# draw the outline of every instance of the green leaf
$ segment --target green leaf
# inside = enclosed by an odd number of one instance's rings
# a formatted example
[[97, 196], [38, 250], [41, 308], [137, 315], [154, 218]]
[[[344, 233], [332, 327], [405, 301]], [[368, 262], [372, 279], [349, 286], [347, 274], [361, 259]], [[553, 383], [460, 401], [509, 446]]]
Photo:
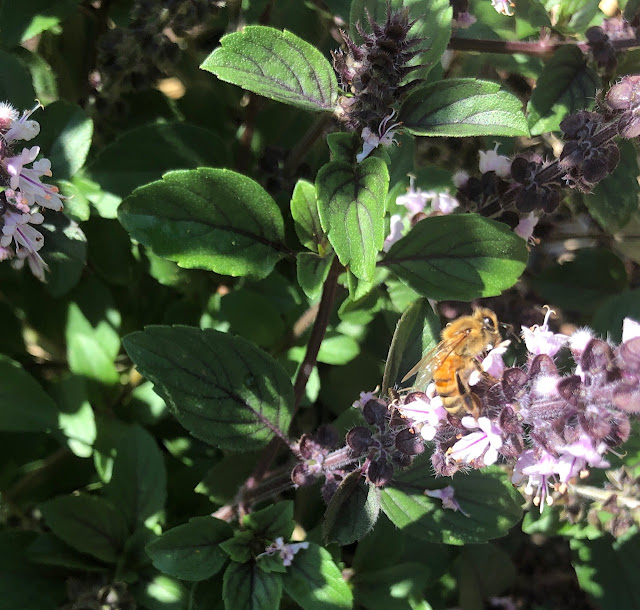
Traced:
[[585, 58], [581, 50], [576, 45], [567, 45], [557, 50], [546, 64], [534, 90], [528, 105], [528, 124], [532, 135], [538, 135], [546, 132], [558, 130], [560, 122], [566, 115], [576, 111], [592, 107], [595, 99], [596, 90], [600, 87], [600, 80], [595, 72], [587, 67]]
[[316, 187], [319, 214], [322, 225], [341, 263], [346, 266], [357, 278], [369, 281], [373, 280], [377, 252], [381, 250], [384, 242], [384, 204], [389, 182], [388, 170], [385, 163], [380, 159], [367, 157], [362, 163], [356, 164], [340, 161], [333, 161], [323, 166], [317, 174]]
[[415, 225], [406, 236], [392, 246], [381, 264], [387, 267], [412, 288], [424, 296], [438, 300], [469, 300], [485, 296], [494, 296], [513, 285], [524, 270], [528, 255], [525, 241], [510, 231], [507, 225], [472, 214], [428, 217]]
[[58, 100], [46, 107], [42, 114], [35, 114], [34, 118], [39, 120], [41, 127], [38, 137], [33, 140], [31, 145], [41, 146], [42, 155], [50, 159], [51, 163], [51, 170], [56, 180], [69, 179], [82, 167], [87, 157], [91, 143], [93, 132], [93, 122], [80, 107], [62, 100]]
[[[508, 589], [513, 586], [516, 576], [516, 569], [507, 552], [495, 545], [487, 543], [481, 545], [469, 544], [464, 546], [455, 563], [455, 570], [457, 577], [459, 592], [459, 607], [464, 608], [484, 607], [483, 600], [501, 595]], [[482, 571], [477, 570], [477, 566], [482, 566]]]
[[619, 144], [621, 151], [621, 157], [620, 162], [615, 170], [604, 178], [594, 189], [592, 194], [583, 196], [583, 200], [592, 217], [607, 231], [613, 233], [624, 227], [629, 221], [632, 215], [638, 208], [638, 202], [640, 191], [637, 178], [640, 173], [636, 149], [630, 141], [622, 140]]
[[[416, 21], [408, 36], [423, 39], [418, 48], [426, 49], [408, 64], [410, 65], [426, 65], [428, 68], [411, 73], [411, 77], [425, 78], [430, 70], [440, 59], [447, 47], [451, 34], [452, 9], [449, 0], [432, 0], [426, 4], [423, 0], [392, 0], [390, 4], [394, 11], [408, 6], [410, 19]], [[369, 32], [369, 23], [366, 13], [368, 12], [377, 23], [382, 24], [386, 21], [387, 2], [378, 0], [352, 0], [349, 20], [351, 36], [358, 38], [358, 33], [354, 24], [359, 23]]]
[[266, 277], [286, 251], [283, 244], [284, 228], [282, 216], [275, 202], [261, 186], [246, 176], [227, 170], [202, 168], [197, 170], [169, 172], [162, 180], [138, 189], [121, 204], [118, 213], [119, 220], [135, 239], [152, 249], [154, 253], [177, 263], [180, 267], [208, 269], [224, 275]]
[[[33, 88], [31, 76], [28, 70], [16, 56], [0, 50], [0, 99], [8, 101], [21, 114], [23, 110], [32, 108], [34, 104], [35, 93]], [[2, 19], [2, 41], [4, 41], [7, 23]], [[12, 3], [5, 3], [0, 9], [0, 20], [4, 11], [4, 6]]]
[[600, 336], [605, 337], [615, 342], [621, 341], [623, 321], [625, 317], [629, 317], [635, 320], [640, 320], [640, 289], [634, 290], [627, 290], [609, 298], [598, 308], [594, 314], [591, 326]]
[[623, 261], [610, 251], [603, 248], [578, 250], [573, 260], [547, 267], [531, 280], [533, 286], [545, 300], [566, 309], [583, 312], [592, 312], [609, 297], [624, 290], [627, 285], [627, 275]]
[[147, 551], [155, 567], [165, 573], [184, 580], [195, 581], [204, 580], [219, 572], [227, 560], [227, 554], [219, 548], [220, 543], [232, 537], [233, 531], [230, 525], [211, 516], [191, 518], [188, 523], [169, 530], [146, 546]]
[[108, 572], [109, 568], [104, 564], [93, 558], [79, 553], [51, 533], [44, 533], [38, 535], [34, 542], [28, 546], [28, 556], [30, 561], [44, 565], [55, 566], [89, 572]]
[[353, 600], [353, 595], [349, 586], [344, 580], [340, 569], [334, 561], [330, 553], [325, 548], [310, 542], [308, 548], [301, 550], [296, 554], [292, 563], [283, 575], [282, 580], [285, 592], [304, 610], [331, 610], [341, 608], [352, 608]]
[[60, 21], [73, 14], [78, 4], [77, 0], [29, 0], [29, 2], [4, 2], [0, 8], [0, 17], [2, 24], [2, 44], [6, 47], [12, 47], [58, 25]]
[[59, 573], [47, 571], [41, 566], [31, 562], [27, 549], [35, 537], [35, 532], [21, 531], [14, 529], [6, 529], [0, 533], [0, 594], [4, 607], [8, 610], [18, 609], [23, 610], [40, 610], [47, 608], [59, 607], [69, 599], [66, 594], [64, 580]]
[[501, 89], [497, 83], [466, 78], [439, 81], [414, 90], [403, 103], [398, 118], [403, 124], [403, 129], [415, 135], [462, 137], [484, 135], [529, 136], [527, 123], [521, 108], [521, 102], [513, 95]]
[[266, 26], [247, 26], [241, 31], [226, 35], [220, 40], [221, 46], [212, 52], [200, 67], [213, 73], [221, 79], [263, 96], [288, 104], [314, 111], [333, 111], [337, 98], [337, 80], [332, 66], [317, 49], [288, 31], [280, 31]]
[[570, 543], [573, 553], [573, 563], [581, 588], [596, 600], [598, 609], [607, 610], [617, 610], [622, 608], [630, 610], [640, 609], [640, 591], [637, 586], [637, 575], [640, 568], [640, 535], [633, 529], [631, 534], [617, 540], [607, 534], [595, 540], [572, 539]]
[[[390, 563], [384, 568], [356, 574], [352, 580], [358, 607], [365, 607], [371, 610], [395, 610], [415, 608], [415, 601], [432, 577], [428, 566], [418, 563]], [[425, 610], [430, 607], [416, 606]]]
[[97, 497], [85, 495], [61, 496], [48, 501], [40, 507], [45, 521], [54, 533], [66, 543], [77, 550], [109, 563], [116, 563], [123, 549], [128, 534], [125, 519], [121, 512], [107, 501]]
[[166, 498], [166, 475], [163, 457], [153, 437], [145, 430], [138, 426], [132, 426], [125, 434], [120, 436], [116, 449], [116, 453], [111, 480], [105, 488], [105, 494], [125, 516], [130, 530], [134, 530], [137, 526], [143, 524], [153, 517], [155, 522], [163, 509]]
[[380, 489], [367, 483], [358, 469], [345, 477], [331, 499], [326, 510], [322, 527], [323, 537], [327, 543], [336, 543], [343, 546], [355, 542], [366, 535], [374, 526], [380, 510]]
[[444, 480], [435, 478], [427, 461], [423, 459], [415, 462], [412, 468], [395, 477], [397, 487], [389, 486], [381, 491], [382, 510], [396, 526], [425, 541], [458, 545], [482, 542], [505, 535], [508, 531], [522, 516], [522, 498], [509, 482], [508, 477], [500, 468], [489, 468], [454, 477], [445, 481], [455, 489], [455, 499], [468, 516], [461, 512], [443, 508], [439, 499], [429, 497], [424, 494], [425, 489], [436, 489], [444, 487]]
[[312, 183], [305, 180], [299, 180], [295, 186], [290, 205], [292, 217], [294, 221], [294, 226], [299, 239], [302, 245], [313, 252], [323, 255], [327, 247], [327, 239], [322, 229], [318, 209], [315, 187]]
[[38, 383], [16, 362], [0, 354], [0, 430], [11, 432], [50, 432], [57, 429], [57, 423], [58, 413], [54, 402], [42, 389]]
[[[386, 395], [390, 387], [394, 387], [400, 372], [403, 376], [405, 371], [410, 370], [420, 359], [424, 351], [425, 343], [430, 346], [435, 345], [438, 340], [438, 333], [436, 329], [437, 319], [429, 302], [425, 299], [419, 299], [408, 307], [401, 317], [396, 326], [388, 354], [382, 384], [381, 395]], [[419, 350], [414, 349], [415, 344], [419, 344]], [[423, 328], [422, 322], [426, 317], [426, 323]]]
[[[83, 310], [81, 304], [72, 302], [69, 306], [66, 330], [67, 356], [70, 368], [72, 372], [108, 385], [113, 385], [119, 382], [119, 375], [114, 362], [119, 350], [120, 342], [119, 336], [112, 324], [112, 319], [101, 318], [94, 322], [92, 314], [88, 309]], [[117, 317], [117, 313], [112, 310], [112, 314]]]
[[97, 433], [95, 418], [93, 410], [89, 401], [85, 379], [78, 376], [70, 375], [60, 381], [56, 388], [57, 397], [61, 412], [58, 417], [59, 426], [63, 433], [69, 447], [76, 456], [86, 458], [91, 456], [93, 452], [93, 444], [96, 439]]
[[231, 561], [238, 563], [246, 563], [250, 561], [252, 557], [252, 547], [257, 544], [256, 538], [254, 532], [245, 530], [238, 530], [234, 532], [233, 537], [220, 543], [219, 548], [230, 557]]
[[36, 98], [47, 106], [58, 99], [58, 91], [56, 77], [51, 66], [42, 56], [35, 52], [32, 52], [23, 47], [17, 47], [13, 51], [20, 60], [30, 71]]
[[45, 239], [45, 247], [40, 251], [43, 259], [49, 268], [45, 273], [48, 292], [54, 297], [59, 297], [71, 290], [79, 281], [86, 262], [87, 245], [85, 236], [78, 224], [67, 218], [64, 214], [47, 212], [44, 223], [38, 226], [38, 230], [42, 233]]
[[297, 267], [296, 265], [297, 279], [298, 283], [308, 298], [314, 300], [320, 296], [325, 281], [328, 276], [334, 257], [333, 253], [324, 257], [320, 257], [312, 252], [299, 252], [296, 257]]
[[243, 526], [251, 530], [262, 537], [270, 540], [274, 540], [278, 537], [282, 537], [286, 539], [290, 538], [295, 526], [293, 515], [294, 506], [292, 501], [282, 501], [267, 507], [261, 510], [246, 514], [242, 519]]
[[279, 610], [280, 602], [282, 595], [282, 579], [280, 574], [266, 572], [258, 568], [255, 562], [242, 564], [232, 563], [225, 570], [223, 582], [223, 597], [226, 610]]
[[[123, 198], [130, 194], [135, 188], [160, 179], [167, 171], [181, 169], [195, 169], [199, 167], [226, 166], [230, 162], [226, 144], [216, 133], [200, 127], [183, 123], [162, 123], [135, 128], [124, 133], [117, 139], [103, 148], [88, 169], [90, 175], [104, 190]], [[156, 150], [156, 154], [149, 154]]]
[[141, 373], [154, 383], [155, 389], [181, 424], [195, 437], [223, 448], [243, 451], [258, 448], [267, 443], [274, 435], [283, 436], [288, 428], [293, 408], [293, 389], [287, 373], [269, 356], [245, 340], [209, 329], [154, 326], [124, 337], [124, 346]]

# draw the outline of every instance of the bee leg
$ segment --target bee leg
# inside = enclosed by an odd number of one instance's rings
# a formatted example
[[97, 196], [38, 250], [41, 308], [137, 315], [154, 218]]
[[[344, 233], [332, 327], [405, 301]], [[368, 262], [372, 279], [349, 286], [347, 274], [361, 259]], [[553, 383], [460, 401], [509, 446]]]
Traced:
[[458, 372], [456, 372], [456, 382], [459, 394], [463, 402], [465, 410], [473, 416], [477, 420], [480, 414], [481, 404], [480, 400], [477, 395], [472, 392], [469, 387], [460, 376]]

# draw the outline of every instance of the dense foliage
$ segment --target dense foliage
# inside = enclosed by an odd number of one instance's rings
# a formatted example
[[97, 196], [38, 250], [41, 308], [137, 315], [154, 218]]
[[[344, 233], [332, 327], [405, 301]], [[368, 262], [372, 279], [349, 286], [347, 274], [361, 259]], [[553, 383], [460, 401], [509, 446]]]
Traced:
[[0, 111], [0, 307], [5, 319], [0, 347], [0, 609], [242, 609], [636, 608], [640, 600], [634, 577], [640, 566], [640, 271], [637, 140], [640, 134], [640, 16], [640, 1], [508, 0], [56, 0], [2, 4]]

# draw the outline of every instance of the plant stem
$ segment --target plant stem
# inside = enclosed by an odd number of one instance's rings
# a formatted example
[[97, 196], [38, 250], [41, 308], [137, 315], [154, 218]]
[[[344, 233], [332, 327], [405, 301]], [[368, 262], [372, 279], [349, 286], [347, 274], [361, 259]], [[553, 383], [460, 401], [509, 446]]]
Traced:
[[310, 375], [316, 363], [318, 353], [326, 332], [335, 299], [337, 287], [337, 279], [341, 269], [341, 265], [336, 257], [333, 262], [324, 286], [318, 312], [311, 333], [304, 358], [298, 370], [294, 385], [294, 414], [298, 408], [303, 396]]
[[[454, 50], [502, 54], [513, 54], [518, 53], [531, 56], [546, 57], [550, 56], [561, 47], [568, 46], [575, 46], [585, 54], [589, 52], [588, 43], [569, 40], [553, 40], [549, 38], [542, 38], [536, 41], [514, 41], [465, 38], [454, 36], [449, 41], [448, 48]], [[635, 38], [630, 38], [610, 41], [615, 50], [620, 51], [640, 47], [640, 41]]]

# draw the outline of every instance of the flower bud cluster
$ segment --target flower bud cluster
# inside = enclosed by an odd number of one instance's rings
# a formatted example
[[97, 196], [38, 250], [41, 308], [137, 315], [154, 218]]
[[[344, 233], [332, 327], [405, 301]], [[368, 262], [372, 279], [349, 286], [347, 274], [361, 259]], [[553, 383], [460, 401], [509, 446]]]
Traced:
[[369, 14], [368, 17], [371, 33], [366, 32], [360, 24], [355, 25], [363, 43], [359, 46], [347, 33], [341, 32], [346, 48], [346, 52], [340, 51], [333, 53], [334, 68], [339, 75], [342, 87], [346, 94], [339, 101], [339, 115], [349, 130], [360, 131], [367, 128], [371, 134], [377, 134], [381, 139], [384, 135], [380, 127], [385, 119], [391, 115], [394, 106], [418, 81], [404, 82], [406, 77], [423, 66], [409, 66], [408, 63], [422, 51], [419, 46], [424, 39], [407, 36], [415, 21], [409, 21], [409, 9], [405, 7], [397, 11], [392, 11], [388, 3], [386, 21], [382, 24], [377, 24]]
[[32, 273], [43, 282], [47, 266], [40, 254], [44, 241], [44, 236], [35, 226], [43, 223], [44, 217], [40, 210], [45, 208], [55, 211], [61, 211], [63, 206], [57, 187], [41, 182], [43, 176], [51, 177], [51, 162], [44, 157], [37, 160], [40, 150], [39, 146], [20, 148], [17, 142], [32, 140], [40, 133], [40, 124], [30, 118], [33, 112], [40, 108], [40, 104], [20, 115], [9, 103], [4, 102], [0, 104], [0, 180], [4, 189], [0, 194], [0, 261], [9, 260], [15, 268], [22, 268], [26, 260]]
[[625, 138], [634, 138], [640, 136], [640, 75], [630, 75], [622, 78], [618, 83], [611, 87], [606, 96], [606, 106], [617, 118], [617, 125], [619, 134]]
[[614, 46], [611, 41], [622, 39], [633, 39], [636, 35], [634, 28], [625, 20], [621, 16], [603, 20], [602, 26], [593, 26], [588, 29], [585, 34], [588, 46], [597, 64], [607, 72], [613, 72], [618, 63]]
[[[117, 100], [123, 93], [141, 90], [153, 85], [154, 81], [169, 72], [178, 62], [180, 51], [174, 37], [183, 37], [196, 26], [205, 22], [216, 5], [208, 0], [137, 0], [131, 10], [132, 22], [126, 27], [117, 27], [106, 33], [99, 41], [97, 64], [99, 75], [99, 87], [101, 95], [97, 100], [98, 104], [108, 106], [109, 102]], [[170, 39], [166, 34], [169, 29], [173, 35]]]

